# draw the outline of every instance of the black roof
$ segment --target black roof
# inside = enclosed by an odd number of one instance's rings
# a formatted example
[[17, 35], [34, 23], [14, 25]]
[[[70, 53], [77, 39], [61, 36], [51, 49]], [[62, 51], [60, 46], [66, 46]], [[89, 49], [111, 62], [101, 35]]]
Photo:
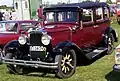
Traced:
[[88, 9], [86, 8], [98, 7], [105, 6], [103, 7], [108, 7], [109, 5], [107, 3], [103, 2], [96, 2], [86, 1], [88, 2], [77, 3], [67, 4], [55, 5], [48, 8], [43, 9], [46, 11], [47, 9], [47, 11], [52, 10], [56, 9], [55, 10], [59, 9], [62, 10], [62, 9], [65, 10], [65, 9], [70, 10], [74, 10], [80, 8], [84, 8]]

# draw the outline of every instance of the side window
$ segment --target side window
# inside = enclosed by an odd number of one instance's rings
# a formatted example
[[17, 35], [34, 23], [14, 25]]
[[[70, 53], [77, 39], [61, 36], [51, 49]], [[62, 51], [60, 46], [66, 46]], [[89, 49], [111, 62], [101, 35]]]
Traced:
[[96, 11], [96, 20], [102, 20], [103, 18], [103, 12], [102, 8], [97, 8]]
[[7, 31], [13, 32], [17, 32], [18, 24], [19, 23], [7, 23], [5, 24], [6, 26]]
[[109, 18], [109, 11], [107, 7], [104, 7], [104, 18], [107, 19]]
[[63, 21], [64, 17], [64, 13], [63, 12], [59, 12], [58, 15], [58, 21]]
[[50, 21], [48, 22], [54, 22], [55, 17], [54, 19], [55, 16], [53, 12], [48, 13], [46, 15], [46, 19]]
[[82, 21], [85, 22], [89, 22], [93, 21], [93, 13], [92, 9], [83, 9]]

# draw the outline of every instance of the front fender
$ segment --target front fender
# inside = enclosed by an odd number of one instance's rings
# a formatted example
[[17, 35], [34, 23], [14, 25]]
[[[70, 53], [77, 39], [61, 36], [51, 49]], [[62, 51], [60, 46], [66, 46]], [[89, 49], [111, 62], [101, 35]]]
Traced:
[[89, 60], [86, 56], [82, 49], [80, 47], [79, 49], [79, 45], [78, 47], [75, 43], [68, 41], [64, 41], [66, 42], [62, 42], [57, 45], [56, 46], [53, 51], [57, 53], [55, 54], [62, 54], [63, 49], [65, 48], [69, 48], [74, 50], [76, 54], [77, 60], [76, 59], [77, 63], [77, 66], [87, 64], [85, 63], [89, 61]]
[[63, 42], [62, 42], [56, 45], [56, 47], [52, 50], [55, 52], [62, 52], [62, 49], [65, 48], [70, 48], [74, 50], [74, 51], [78, 51], [82, 53], [83, 53], [82, 49], [78, 47], [75, 43], [69, 41], [65, 41]]
[[4, 46], [3, 50], [5, 54], [8, 52], [12, 52], [16, 50], [16, 49], [20, 47], [20, 45], [18, 41], [17, 40], [13, 40], [9, 42]]

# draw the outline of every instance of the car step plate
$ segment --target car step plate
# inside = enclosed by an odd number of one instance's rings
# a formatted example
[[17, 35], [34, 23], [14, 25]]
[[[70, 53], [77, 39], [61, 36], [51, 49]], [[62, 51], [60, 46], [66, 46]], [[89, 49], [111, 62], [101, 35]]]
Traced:
[[96, 49], [91, 52], [86, 54], [86, 55], [88, 58], [89, 59], [95, 58], [97, 56], [106, 51], [107, 51], [107, 48], [103, 48], [105, 49]]

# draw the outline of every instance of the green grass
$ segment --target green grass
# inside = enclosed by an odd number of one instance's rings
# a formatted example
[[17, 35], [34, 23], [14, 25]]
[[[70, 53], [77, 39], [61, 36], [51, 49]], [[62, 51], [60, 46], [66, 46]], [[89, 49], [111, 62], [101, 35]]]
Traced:
[[[114, 64], [114, 51], [111, 55], [107, 55], [96, 61], [90, 65], [86, 66], [77, 67], [76, 72], [71, 78], [65, 79], [59, 79], [53, 76], [55, 75], [51, 74], [47, 74], [45, 77], [41, 77], [39, 73], [36, 75], [37, 74], [32, 75], [32, 74], [28, 76], [24, 75], [16, 75], [7, 73], [7, 69], [5, 64], [1, 65], [0, 66], [0, 81], [120, 81], [120, 73], [116, 72], [114, 72], [112, 68]], [[120, 36], [120, 25], [118, 25], [118, 24], [114, 22], [112, 25], [112, 26], [118, 33]], [[119, 42], [114, 44], [116, 45], [114, 46], [117, 46]]]

